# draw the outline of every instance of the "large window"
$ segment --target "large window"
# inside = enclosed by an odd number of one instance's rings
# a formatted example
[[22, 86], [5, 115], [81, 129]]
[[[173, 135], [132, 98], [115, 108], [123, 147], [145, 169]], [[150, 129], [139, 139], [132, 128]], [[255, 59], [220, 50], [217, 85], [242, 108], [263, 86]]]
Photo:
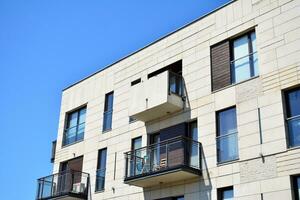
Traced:
[[97, 191], [101, 191], [104, 190], [105, 185], [105, 181], [106, 165], [107, 154], [107, 150], [106, 148], [98, 151], [98, 159], [96, 175], [96, 186], [95, 190]]
[[300, 200], [300, 176], [291, 177], [293, 178], [293, 189], [295, 200]]
[[291, 147], [300, 146], [300, 88], [296, 88], [288, 91], [285, 93], [286, 109], [286, 119], [288, 130], [288, 134], [289, 146]]
[[251, 32], [238, 38], [233, 40], [232, 43], [232, 51], [231, 49], [232, 55], [231, 67], [232, 75], [232, 82], [235, 83], [243, 81], [250, 78], [258, 75], [258, 61], [256, 51], [257, 51], [256, 46], [256, 37], [255, 32]]
[[63, 145], [67, 145], [83, 140], [84, 136], [85, 125], [86, 111], [86, 107], [84, 107], [68, 114], [67, 115], [66, 125], [64, 133], [63, 141]]
[[231, 84], [238, 83], [259, 75], [258, 62], [257, 50], [256, 43], [256, 35], [254, 31], [251, 31], [246, 34], [233, 38], [228, 39], [221, 42], [212, 46], [211, 47], [211, 65], [212, 87], [212, 91], [218, 90], [231, 85]]
[[112, 92], [108, 93], [107, 93], [105, 97], [104, 113], [103, 118], [103, 131], [106, 131], [111, 130], [112, 126], [112, 121], [113, 107], [113, 103], [114, 93]]
[[225, 162], [234, 160], [238, 159], [238, 143], [237, 130], [236, 109], [235, 107], [217, 112], [217, 136], [216, 140], [217, 144], [217, 158], [219, 163], [221, 162]]
[[233, 187], [225, 187], [227, 188], [222, 188], [218, 189], [218, 200], [233, 200], [234, 196], [234, 194]]

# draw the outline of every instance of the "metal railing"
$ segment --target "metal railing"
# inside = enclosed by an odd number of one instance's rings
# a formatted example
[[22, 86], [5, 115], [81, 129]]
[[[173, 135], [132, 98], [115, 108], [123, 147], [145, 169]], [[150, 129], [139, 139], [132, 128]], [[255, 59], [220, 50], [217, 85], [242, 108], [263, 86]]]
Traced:
[[171, 139], [155, 144], [144, 147], [125, 153], [125, 179], [134, 177], [139, 176], [145, 176], [149, 174], [172, 169], [180, 167], [188, 167], [199, 170], [201, 169], [201, 143], [198, 142], [186, 137], [181, 136]]
[[75, 195], [84, 199], [87, 199], [89, 184], [89, 174], [87, 173], [77, 171], [69, 170], [68, 171], [64, 171], [59, 173], [44, 177], [37, 180], [38, 184], [37, 191], [36, 200], [44, 200], [56, 197], [74, 194]]
[[287, 119], [288, 130], [289, 136], [289, 146], [292, 147], [300, 146], [300, 115], [296, 116], [295, 116], [288, 118]]
[[217, 146], [217, 159], [219, 163], [238, 159], [238, 134], [237, 132], [233, 132], [228, 134], [219, 136], [216, 138]]
[[169, 94], [175, 94], [181, 96], [185, 95], [184, 94], [183, 76], [182, 78], [182, 76], [176, 73], [169, 71], [169, 89], [168, 87], [169, 91]]
[[95, 191], [100, 191], [104, 190], [105, 184], [105, 177], [106, 169], [100, 169], [96, 171], [96, 182]]
[[71, 144], [76, 142], [79, 141], [83, 140], [84, 137], [85, 123], [86, 122], [79, 124], [73, 127], [71, 127], [67, 129], [65, 129], [64, 134], [63, 142], [63, 146]]
[[103, 114], [103, 131], [111, 130], [112, 126], [112, 118], [113, 110], [109, 110], [111, 111], [105, 111]]

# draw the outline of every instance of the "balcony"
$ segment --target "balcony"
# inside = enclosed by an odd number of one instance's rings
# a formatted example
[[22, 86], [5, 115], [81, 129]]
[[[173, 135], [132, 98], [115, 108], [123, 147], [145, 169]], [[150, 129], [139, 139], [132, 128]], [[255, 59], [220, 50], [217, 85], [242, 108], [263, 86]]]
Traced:
[[138, 84], [132, 86], [130, 90], [130, 98], [129, 115], [138, 120], [144, 121], [144, 122], [159, 118], [171, 113], [179, 111], [183, 109], [184, 103], [183, 98], [184, 94], [183, 79], [181, 75], [174, 73], [170, 71], [166, 71], [150, 78], [145, 81]]
[[201, 174], [201, 144], [198, 142], [182, 136], [174, 138], [158, 143], [125, 153], [126, 167], [124, 183], [131, 185], [142, 187], [149, 187], [163, 183], [167, 183], [185, 180], [197, 177]]
[[55, 174], [45, 177], [38, 179], [38, 186], [37, 191], [36, 200], [52, 200], [56, 199], [67, 200], [88, 200], [89, 178], [89, 174], [82, 172], [74, 171], [70, 171], [66, 171]]

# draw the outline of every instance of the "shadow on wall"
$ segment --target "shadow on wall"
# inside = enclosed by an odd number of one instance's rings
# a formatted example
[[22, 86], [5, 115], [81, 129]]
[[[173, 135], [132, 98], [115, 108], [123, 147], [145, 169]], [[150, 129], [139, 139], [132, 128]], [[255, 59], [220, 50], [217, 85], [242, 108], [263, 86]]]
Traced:
[[[185, 199], [186, 200], [193, 200], [197, 199], [206, 200], [212, 200], [212, 185], [205, 156], [202, 146], [201, 148], [201, 157], [202, 175], [198, 178], [194, 180], [194, 182], [184, 184], [173, 186], [164, 187], [163, 185], [153, 187], [148, 189], [144, 189], [143, 192], [144, 196], [144, 200], [173, 200], [172, 195], [174, 198], [174, 192], [176, 195], [179, 191], [183, 191], [184, 193], [178, 195], [184, 195]], [[198, 182], [198, 189], [194, 189], [191, 185], [197, 183]], [[163, 197], [164, 198], [159, 198], [159, 197]], [[190, 188], [188, 187], [191, 186]]]
[[212, 187], [211, 180], [209, 173], [207, 164], [206, 159], [202, 146], [201, 147], [201, 160], [202, 172], [202, 176], [200, 181], [199, 188], [200, 193], [199, 195], [201, 200], [211, 200]]

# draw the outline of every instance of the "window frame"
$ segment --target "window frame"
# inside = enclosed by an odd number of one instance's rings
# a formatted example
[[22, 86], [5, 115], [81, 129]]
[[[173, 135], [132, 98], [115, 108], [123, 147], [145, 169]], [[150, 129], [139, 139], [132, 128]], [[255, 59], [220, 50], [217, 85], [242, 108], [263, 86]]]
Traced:
[[218, 188], [217, 191], [217, 200], [224, 200], [224, 192], [227, 191], [232, 190], [233, 194], [233, 199], [234, 197], [234, 187], [232, 186], [228, 186], [226, 187]]
[[[255, 75], [254, 65], [253, 56], [255, 54], [257, 54], [257, 51], [253, 52], [253, 47], [251, 38], [251, 34], [254, 33], [256, 38], [256, 31], [253, 29], [238, 35], [230, 39], [229, 38], [230, 54], [230, 75], [231, 85], [237, 84], [251, 79], [257, 76], [259, 76], [259, 72], [258, 75]], [[244, 80], [237, 82], [236, 79], [236, 75], [235, 70], [233, 66], [233, 63], [238, 60], [243, 58], [245, 57], [247, 56], [249, 57], [250, 77]], [[234, 60], [234, 41], [243, 37], [246, 36], [247, 36], [248, 50], [248, 54], [245, 56]]]
[[[106, 173], [107, 157], [107, 148], [103, 148], [98, 150], [97, 165], [96, 173], [95, 184], [95, 192], [103, 192], [105, 189], [105, 185]], [[103, 179], [104, 178], [103, 186], [100, 190], [98, 187], [98, 176], [97, 174], [99, 170], [104, 170], [104, 175]], [[102, 156], [102, 152], [105, 151], [105, 164], [104, 162], [105, 168], [102, 169], [101, 166]]]
[[[81, 125], [86, 123], [87, 108], [87, 104], [85, 104], [81, 106], [69, 111], [65, 113], [64, 128], [62, 138], [62, 148], [75, 144], [84, 140], [85, 130], [85, 125], [84, 127], [82, 139], [76, 139], [74, 140], [76, 141], [67, 144], [65, 143], [66, 139], [66, 131], [70, 130], [68, 129], [76, 128], [76, 138], [77, 138], [78, 132], [78, 127]], [[76, 126], [68, 127], [70, 123], [69, 117], [74, 113], [78, 114], [77, 115]], [[85, 110], [85, 117], [84, 122], [79, 124], [80, 117], [80, 113], [84, 108]]]
[[300, 118], [300, 115], [292, 116], [293, 117], [288, 117], [289, 113], [290, 112], [288, 106], [289, 108], [289, 103], [288, 94], [291, 92], [299, 90], [300, 92], [300, 85], [296, 85], [296, 86], [282, 90], [282, 102], [284, 118], [284, 123], [286, 139], [286, 145], [288, 149], [295, 148], [300, 148], [300, 145], [296, 145], [292, 146], [290, 141], [291, 137], [290, 135], [289, 124], [288, 125], [289, 120], [291, 120], [295, 119]]
[[[102, 131], [103, 133], [112, 130], [112, 122], [113, 112], [114, 96], [114, 91], [112, 91], [110, 92], [105, 94], [104, 106], [103, 117]], [[106, 127], [106, 120], [109, 119], [105, 116], [110, 115], [111, 115], [110, 118], [111, 124], [110, 122], [110, 127]], [[111, 108], [108, 107], [109, 101], [108, 103], [109, 99], [109, 95], [113, 95], [112, 96]]]
[[[237, 131], [235, 133], [231, 133], [223, 135], [220, 135], [219, 124], [219, 113], [232, 109], [235, 109], [235, 113], [236, 121], [237, 123], [237, 117], [236, 106], [230, 106], [232, 107], [228, 107], [217, 111], [215, 113], [216, 124], [215, 122], [216, 128], [216, 144], [217, 160], [217, 164], [221, 164], [231, 162], [238, 160], [239, 160], [239, 153], [238, 138], [238, 126], [236, 123], [236, 129]], [[220, 160], [220, 157], [218, 149], [219, 149], [218, 140], [220, 138], [230, 136], [232, 135], [236, 135], [237, 141], [236, 139], [236, 144], [237, 154], [235, 159], [229, 160], [223, 160], [225, 161]]]

